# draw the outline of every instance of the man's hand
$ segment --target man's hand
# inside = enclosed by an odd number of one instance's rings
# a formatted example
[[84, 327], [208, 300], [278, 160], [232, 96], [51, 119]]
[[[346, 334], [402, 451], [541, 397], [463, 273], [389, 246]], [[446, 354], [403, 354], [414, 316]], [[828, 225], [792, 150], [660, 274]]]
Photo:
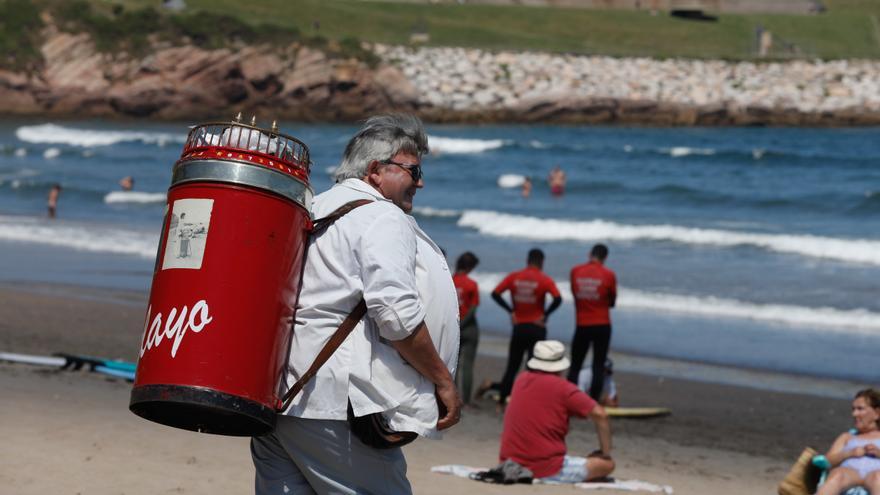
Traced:
[[607, 460], [612, 460], [612, 457], [608, 454], [604, 453], [601, 449], [598, 449], [594, 451], [587, 455], [587, 458], [599, 458]]
[[439, 417], [437, 425], [438, 430], [445, 430], [455, 425], [460, 421], [461, 415], [462, 402], [458, 392], [453, 382], [449, 382], [448, 384], [438, 385], [435, 390], [438, 406]]
[[423, 321], [410, 336], [404, 339], [390, 342], [391, 344], [409, 364], [413, 366], [420, 374], [435, 384], [435, 395], [437, 399], [440, 418], [437, 425], [438, 430], [442, 430], [457, 424], [460, 418], [462, 403], [454, 383], [453, 377], [439, 356], [433, 344], [428, 328]]

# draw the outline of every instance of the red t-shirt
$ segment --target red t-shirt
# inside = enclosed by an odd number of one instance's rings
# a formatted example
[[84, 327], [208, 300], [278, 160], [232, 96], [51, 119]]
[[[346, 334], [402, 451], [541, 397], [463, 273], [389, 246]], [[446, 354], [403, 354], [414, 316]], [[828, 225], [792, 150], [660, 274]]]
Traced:
[[572, 416], [586, 418], [596, 405], [595, 401], [575, 385], [558, 375], [527, 370], [519, 375], [515, 381], [507, 408], [505, 412], [500, 452], [499, 456], [501, 461], [510, 459], [531, 470], [536, 478], [552, 476], [561, 470], [566, 450], [565, 438], [569, 429], [569, 418]]
[[576, 316], [576, 322], [577, 326], [600, 325], [610, 324], [610, 313], [611, 301], [616, 298], [616, 278], [614, 272], [597, 262], [592, 261], [576, 266], [571, 270], [570, 279], [572, 293], [575, 300]]
[[474, 307], [479, 306], [479, 295], [477, 283], [466, 274], [462, 273], [458, 273], [453, 276], [453, 281], [457, 292], [459, 304], [459, 318], [463, 319], [466, 314]]
[[560, 293], [553, 280], [536, 267], [529, 266], [522, 270], [511, 273], [492, 291], [499, 294], [509, 290], [511, 291], [513, 303], [513, 318], [515, 324], [538, 322], [544, 317], [545, 296], [548, 292], [554, 297], [559, 297]]

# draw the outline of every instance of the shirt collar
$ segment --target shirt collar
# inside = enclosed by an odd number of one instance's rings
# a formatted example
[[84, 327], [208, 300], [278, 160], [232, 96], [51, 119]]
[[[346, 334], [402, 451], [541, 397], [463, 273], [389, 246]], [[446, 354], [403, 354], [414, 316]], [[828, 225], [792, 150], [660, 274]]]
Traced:
[[374, 187], [363, 180], [358, 178], [348, 178], [337, 184], [337, 186], [346, 187], [356, 191], [368, 194], [376, 198], [376, 199], [390, 202], [390, 199], [386, 198], [376, 189]]

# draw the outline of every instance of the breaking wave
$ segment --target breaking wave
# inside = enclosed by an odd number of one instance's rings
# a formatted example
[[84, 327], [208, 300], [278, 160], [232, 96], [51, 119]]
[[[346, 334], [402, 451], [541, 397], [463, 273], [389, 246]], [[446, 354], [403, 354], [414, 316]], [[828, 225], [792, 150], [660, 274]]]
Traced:
[[432, 153], [459, 154], [473, 154], [501, 148], [513, 142], [501, 139], [476, 139], [429, 136], [429, 146]]
[[19, 127], [15, 132], [17, 138], [22, 141], [31, 143], [60, 144], [83, 147], [106, 146], [124, 142], [138, 142], [163, 146], [169, 143], [185, 143], [186, 133], [173, 134], [160, 132], [97, 130], [81, 129], [69, 127], [49, 123], [45, 124]]
[[109, 204], [120, 203], [137, 203], [141, 204], [148, 203], [160, 203], [165, 202], [167, 195], [164, 193], [154, 193], [135, 191], [114, 191], [107, 194], [104, 198], [104, 202]]
[[156, 257], [157, 243], [157, 236], [155, 232], [149, 233], [105, 226], [70, 223], [25, 217], [0, 216], [0, 240], [23, 242], [71, 248], [79, 251], [100, 252], [129, 255], [150, 259]]
[[[743, 319], [786, 324], [786, 325], [842, 329], [854, 329], [873, 334], [880, 330], [880, 314], [864, 309], [854, 309], [848, 310], [826, 307], [810, 307], [781, 304], [760, 304], [725, 298], [652, 292], [620, 287], [616, 307], [622, 310], [629, 309], [647, 311], [685, 314], [708, 317]], [[498, 273], [475, 273], [471, 275], [478, 283], [482, 292], [489, 293], [506, 275]], [[555, 281], [565, 301], [572, 302], [569, 282]]]
[[848, 239], [808, 235], [759, 233], [717, 229], [709, 229], [671, 225], [627, 225], [598, 219], [587, 221], [549, 219], [479, 210], [465, 210], [458, 222], [458, 226], [476, 229], [482, 234], [498, 237], [511, 237], [550, 241], [636, 241], [640, 240], [677, 242], [685, 244], [730, 247], [747, 245], [781, 253], [851, 262], [880, 265], [880, 241], [869, 239]]

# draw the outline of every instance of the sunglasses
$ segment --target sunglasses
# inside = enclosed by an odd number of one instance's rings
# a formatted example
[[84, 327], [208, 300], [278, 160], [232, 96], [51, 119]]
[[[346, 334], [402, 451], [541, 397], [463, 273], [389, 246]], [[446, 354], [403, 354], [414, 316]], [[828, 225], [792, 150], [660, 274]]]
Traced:
[[380, 162], [387, 165], [395, 165], [401, 168], [407, 172], [412, 177], [413, 182], [418, 183], [423, 177], [422, 169], [420, 164], [406, 164], [400, 163], [390, 159]]

